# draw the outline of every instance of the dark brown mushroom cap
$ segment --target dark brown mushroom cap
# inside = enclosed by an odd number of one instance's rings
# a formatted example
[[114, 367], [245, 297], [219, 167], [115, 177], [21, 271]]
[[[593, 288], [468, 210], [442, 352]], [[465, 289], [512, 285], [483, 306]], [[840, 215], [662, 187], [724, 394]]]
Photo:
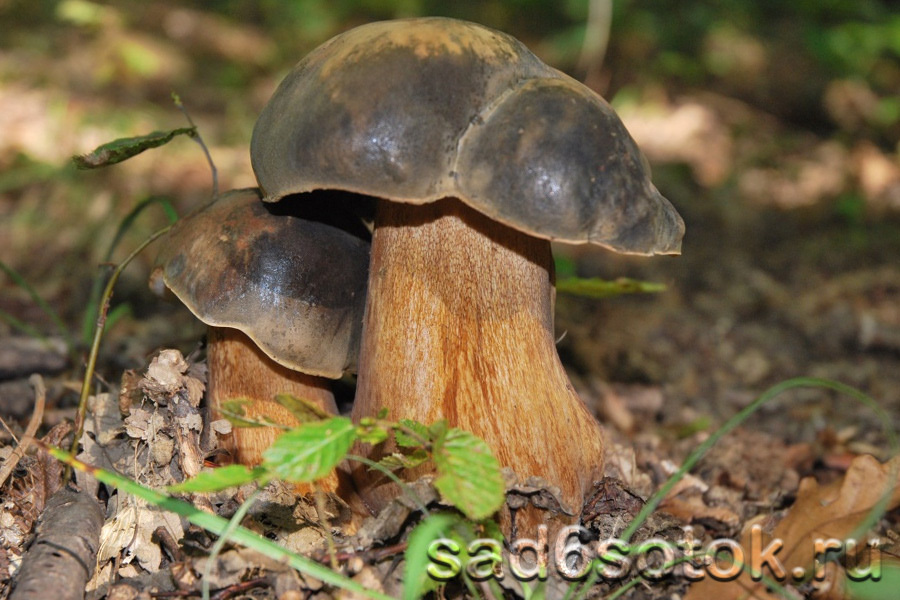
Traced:
[[318, 221], [271, 213], [271, 207], [262, 203], [257, 189], [230, 191], [206, 207], [176, 223], [165, 239], [158, 260], [165, 283], [200, 320], [211, 326], [235, 328], [245, 333], [273, 360], [291, 369], [318, 376], [337, 378], [345, 371], [355, 369], [360, 339], [368, 273], [369, 243], [337, 227]]
[[267, 202], [291, 194], [319, 189], [338, 189], [419, 205], [453, 195], [494, 219], [532, 235], [565, 242], [598, 244], [620, 252], [640, 254], [678, 254], [685, 225], [673, 207], [653, 186], [639, 149], [610, 106], [587, 87], [540, 62], [524, 45], [507, 35], [478, 25], [446, 18], [425, 18], [373, 23], [355, 28], [325, 43], [299, 62], [278, 88], [255, 125], [251, 145], [253, 167]]

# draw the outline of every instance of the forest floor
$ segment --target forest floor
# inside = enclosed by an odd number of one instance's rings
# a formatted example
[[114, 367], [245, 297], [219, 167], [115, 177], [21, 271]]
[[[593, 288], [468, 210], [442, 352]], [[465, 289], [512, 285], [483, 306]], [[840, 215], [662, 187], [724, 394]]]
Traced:
[[[625, 258], [587, 247], [554, 247], [581, 277], [628, 277], [666, 284], [665, 292], [600, 300], [558, 295], [556, 322], [559, 352], [581, 397], [604, 425], [610, 449], [608, 476], [583, 515], [597, 535], [617, 535], [642, 504], [695, 448], [771, 386], [799, 376], [839, 381], [875, 399], [883, 414], [833, 389], [808, 384], [781, 394], [721, 439], [669, 496], [640, 536], [672, 538], [690, 524], [700, 539], [739, 538], [750, 524], [792, 522], [795, 529], [833, 534], [822, 522], [843, 523], [872, 502], [853, 495], [890, 484], [890, 473], [861, 457], [891, 460], [891, 433], [900, 426], [900, 161], [896, 152], [863, 138], [808, 131], [741, 102], [708, 92], [661, 97], [655, 92], [620, 108], [623, 119], [654, 166], [654, 182], [683, 215], [687, 230], [681, 257]], [[39, 435], [63, 436], [77, 404], [85, 345], [93, 318], [88, 300], [94, 278], [121, 220], [141, 198], [165, 194], [181, 215], [209, 198], [209, 173], [200, 151], [184, 140], [104, 172], [83, 174], [61, 166], [67, 158], [120, 135], [181, 126], [181, 115], [165, 103], [156, 84], [139, 100], [125, 92], [96, 101], [88, 90], [52, 79], [55, 68], [71, 79], [84, 66], [77, 52], [60, 62], [35, 53], [5, 53], [0, 68], [0, 259], [21, 274], [62, 318], [62, 330], [13, 277], [0, 278], [0, 311], [51, 339], [47, 344], [3, 319], [0, 326], [0, 456], [7, 462], [35, 409], [31, 373], [42, 373], [47, 391]], [[156, 250], [151, 247], [129, 268], [116, 289], [112, 308], [121, 307], [102, 344], [94, 409], [121, 425], [119, 393], [139, 381], [161, 348], [176, 348], [201, 364], [189, 373], [202, 379], [202, 327], [184, 308], [156, 299], [145, 286]], [[108, 525], [102, 564], [90, 586], [90, 598], [147, 598], [150, 591], [197, 590], [198, 554], [211, 543], [206, 535], [136, 506], [127, 523], [122, 498], [107, 516], [134, 537], [116, 541]], [[0, 527], [7, 531], [0, 547], [0, 599], [5, 597], [34, 525], [61, 476], [42, 455], [30, 453], [0, 485]], [[253, 117], [275, 84], [274, 76], [259, 79], [249, 102], [233, 105], [195, 92], [195, 118], [217, 164], [221, 189], [253, 185], [246, 146]], [[232, 549], [219, 560], [214, 585], [235, 597], [272, 598], [327, 597], [332, 590]], [[313, 505], [282, 490], [270, 491], [264, 507], [278, 506], [314, 525], [289, 530], [261, 508], [253, 514], [258, 531], [324, 557]], [[391, 556], [366, 549], [344, 567], [364, 584], [396, 594], [400, 570]], [[631, 598], [692, 597], [681, 574], [661, 582], [642, 582], [626, 594]], [[888, 560], [900, 561], [900, 513], [894, 508], [873, 526]], [[112, 254], [117, 261], [166, 219], [152, 208], [135, 222]], [[100, 441], [96, 430], [90, 433], [115, 465], [139, 454], [141, 435], [120, 435]], [[790, 510], [824, 497], [849, 498], [850, 509], [823, 516], [811, 510], [804, 521]], [[822, 583], [795, 582], [791, 593], [837, 599], [845, 592], [824, 592]], [[390, 549], [408, 534], [408, 523], [368, 543]], [[178, 530], [174, 544], [150, 535], [160, 525]], [[619, 585], [605, 582], [592, 589], [591, 598], [610, 593]], [[210, 502], [226, 513], [237, 505], [224, 496]], [[712, 593], [738, 598], [742, 583]], [[556, 580], [547, 595], [556, 598], [569, 584]], [[353, 392], [351, 382], [341, 388], [345, 410]], [[501, 593], [511, 597], [524, 592], [510, 584]], [[66, 353], [66, 335], [74, 344], [74, 357]], [[800, 481], [813, 476], [822, 489]], [[44, 72], [38, 83], [28, 72]], [[499, 592], [483, 584], [483, 595]]]

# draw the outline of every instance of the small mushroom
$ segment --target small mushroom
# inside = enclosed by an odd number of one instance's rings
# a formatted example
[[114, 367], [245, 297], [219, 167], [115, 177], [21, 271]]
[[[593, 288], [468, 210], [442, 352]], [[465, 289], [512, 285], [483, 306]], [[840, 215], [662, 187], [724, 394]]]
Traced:
[[[285, 426], [298, 424], [290, 412], [273, 400], [275, 395], [283, 392], [308, 399], [330, 414], [337, 412], [329, 381], [356, 368], [364, 304], [369, 252], [368, 233], [360, 222], [358, 231], [326, 215], [331, 211], [308, 203], [285, 214], [285, 207], [262, 204], [258, 189], [230, 191], [200, 210], [176, 223], [165, 239], [157, 261], [156, 283], [161, 280], [208, 328], [209, 401], [214, 415], [218, 415], [224, 402], [242, 397], [252, 401], [245, 406], [247, 417], [254, 420], [270, 419]], [[271, 427], [233, 429], [232, 439], [223, 440], [236, 462], [251, 465], [260, 463], [261, 455], [278, 433]]]
[[[523, 478], [536, 474], [559, 488], [568, 514], [578, 514], [593, 482], [602, 477], [603, 447], [600, 426], [573, 390], [557, 355], [553, 327], [554, 279], [550, 240], [600, 245], [616, 252], [647, 255], [679, 253], [684, 224], [674, 208], [652, 185], [644, 157], [609, 105], [587, 87], [542, 63], [515, 38], [478, 25], [445, 18], [425, 18], [367, 24], [333, 38], [302, 59], [281, 84], [255, 124], [251, 146], [252, 165], [267, 202], [319, 189], [336, 189], [377, 197], [354, 419], [371, 416], [384, 406], [392, 419], [411, 418], [428, 424], [442, 418], [485, 439], [503, 464]], [[370, 507], [375, 511], [398, 492], [376, 474], [358, 468], [353, 477]]]

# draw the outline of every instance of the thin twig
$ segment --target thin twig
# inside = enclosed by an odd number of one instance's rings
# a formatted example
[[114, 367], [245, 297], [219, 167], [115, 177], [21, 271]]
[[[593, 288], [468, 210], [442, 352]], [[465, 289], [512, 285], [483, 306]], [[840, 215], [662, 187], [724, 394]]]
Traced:
[[[269, 585], [269, 581], [265, 578], [259, 578], [251, 580], [237, 583], [229, 585], [217, 590], [215, 595], [211, 596], [212, 600], [226, 600], [232, 596], [256, 588], [263, 587]], [[194, 596], [198, 593], [194, 590], [177, 590], [169, 592], [150, 592], [150, 598], [186, 598]]]
[[[408, 542], [404, 541], [392, 545], [360, 551], [343, 551], [335, 554], [335, 559], [340, 562], [345, 562], [355, 558], [359, 558], [368, 563], [376, 563], [387, 557], [391, 557], [404, 552], [408, 546]], [[323, 563], [331, 558], [325, 557], [314, 557], [318, 562]]]
[[194, 128], [195, 134], [191, 136], [200, 146], [206, 157], [208, 163], [211, 170], [212, 180], [213, 198], [215, 199], [219, 197], [218, 184], [218, 172], [210, 153], [197, 127], [180, 98], [177, 94], [173, 93], [172, 95], [174, 103], [185, 116], [190, 126]]
[[166, 551], [173, 562], [184, 562], [185, 556], [174, 537], [165, 526], [159, 526], [154, 531], [153, 536], [158, 542], [161, 547]]
[[23, 437], [18, 445], [0, 469], [0, 486], [2, 486], [5, 482], [32, 443], [34, 438], [43, 419], [46, 396], [46, 389], [42, 378], [39, 374], [34, 374], [28, 379], [35, 391], [35, 407]]
[[[151, 243], [169, 231], [171, 225], [155, 232], [142, 243], [118, 265], [111, 275], [104, 290], [100, 304], [91, 347], [82, 384], [80, 398], [75, 420], [75, 430], [70, 452], [76, 454], [83, 431], [88, 399], [95, 370], [100, 346], [113, 289], [120, 275], [128, 264]], [[67, 467], [66, 479], [69, 475], [69, 467]]]
[[7, 432], [11, 437], [14, 443], [18, 444], [19, 440], [18, 438], [4, 419], [0, 415], [0, 424]]

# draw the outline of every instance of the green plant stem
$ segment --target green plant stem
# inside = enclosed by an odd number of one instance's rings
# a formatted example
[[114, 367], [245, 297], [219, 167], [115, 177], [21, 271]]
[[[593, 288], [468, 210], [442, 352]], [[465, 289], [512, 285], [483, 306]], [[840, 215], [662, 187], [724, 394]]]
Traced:
[[[142, 243], [115, 268], [110, 277], [102, 294], [92, 342], [86, 366], [75, 422], [75, 431], [70, 450], [73, 454], [77, 453], [78, 446], [83, 431], [88, 399], [104, 329], [107, 314], [114, 287], [123, 271], [131, 261], [151, 243], [169, 231], [172, 226], [170, 225], [155, 232]], [[66, 477], [70, 474], [67, 469]]]
[[93, 316], [97, 311], [103, 284], [103, 276], [106, 272], [106, 266], [111, 263], [114, 252], [126, 233], [131, 227], [139, 215], [147, 208], [155, 204], [160, 204], [171, 226], [178, 218], [177, 213], [168, 198], [160, 196], [150, 196], [139, 202], [122, 220], [119, 224], [113, 239], [103, 259], [104, 266], [95, 278], [92, 287], [87, 307], [82, 320], [82, 342], [85, 346], [90, 343], [94, 321]]

